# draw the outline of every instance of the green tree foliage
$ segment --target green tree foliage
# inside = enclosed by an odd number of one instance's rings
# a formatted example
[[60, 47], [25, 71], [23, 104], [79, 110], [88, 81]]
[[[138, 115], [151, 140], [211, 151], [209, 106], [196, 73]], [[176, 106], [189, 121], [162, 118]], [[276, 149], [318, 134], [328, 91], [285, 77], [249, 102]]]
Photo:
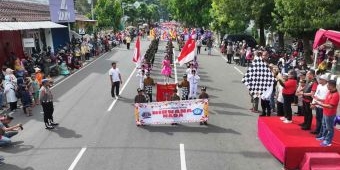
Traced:
[[96, 5], [95, 8], [95, 12], [96, 18], [98, 21], [98, 26], [101, 28], [112, 28], [115, 30], [117, 30], [119, 26], [122, 15], [122, 11], [121, 4], [120, 0], [98, 0]]
[[209, 11], [211, 7], [211, 0], [169, 0], [168, 2], [164, 1], [162, 1], [162, 3], [166, 4], [171, 14], [173, 19], [183, 22], [186, 25], [192, 27], [200, 27], [202, 26], [207, 27], [211, 21], [211, 17]]
[[215, 20], [212, 25], [214, 28], [221, 32], [236, 33], [240, 33], [244, 31], [248, 26], [248, 25], [250, 18], [251, 4], [250, 0], [212, 0], [212, 7], [210, 11], [211, 16]]

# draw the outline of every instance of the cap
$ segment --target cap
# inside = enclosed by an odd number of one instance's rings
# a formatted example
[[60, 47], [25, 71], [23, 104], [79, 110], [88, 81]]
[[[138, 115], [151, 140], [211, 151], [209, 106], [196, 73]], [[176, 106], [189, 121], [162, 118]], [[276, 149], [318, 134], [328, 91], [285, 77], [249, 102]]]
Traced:
[[283, 73], [283, 76], [288, 76], [288, 73]]
[[139, 89], [138, 87], [137, 92], [142, 92], [143, 91], [140, 87]]
[[183, 77], [187, 77], [187, 74], [184, 74]]
[[50, 81], [48, 80], [50, 79], [44, 79], [42, 80], [42, 84], [43, 84]]
[[35, 72], [41, 71], [41, 69], [37, 67], [33, 69], [35, 70]]
[[319, 79], [322, 79], [328, 81], [329, 79], [330, 78], [326, 75], [324, 74], [320, 76]]
[[10, 68], [6, 68], [6, 72], [13, 72], [14, 70]]
[[201, 89], [201, 90], [206, 91], [206, 86], [203, 86]]

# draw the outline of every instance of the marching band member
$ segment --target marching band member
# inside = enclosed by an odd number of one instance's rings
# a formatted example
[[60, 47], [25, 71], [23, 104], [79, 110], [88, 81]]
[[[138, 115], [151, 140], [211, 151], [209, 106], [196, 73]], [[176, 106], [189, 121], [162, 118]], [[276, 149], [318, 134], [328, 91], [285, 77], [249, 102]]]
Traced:
[[[207, 120], [208, 122], [208, 105], [206, 104], [204, 104], [204, 115], [202, 119], [201, 120], [200, 125], [208, 125]], [[209, 99], [209, 96], [206, 92], [206, 88], [204, 85], [201, 89], [201, 94], [199, 95], [199, 99]]]
[[181, 91], [182, 95], [181, 93], [182, 97], [182, 100], [188, 100], [189, 90], [190, 84], [187, 78], [187, 74], [184, 74], [183, 77], [183, 79], [179, 85], [178, 83], [178, 87], [181, 88]]
[[148, 95], [150, 102], [152, 102], [152, 89], [155, 84], [153, 78], [150, 77], [150, 73], [148, 71], [146, 74], [146, 78], [144, 80], [144, 89], [146, 94]]
[[196, 99], [197, 91], [198, 81], [199, 83], [200, 78], [197, 74], [196, 76], [196, 70], [192, 70], [192, 74], [189, 75], [188, 78], [190, 88], [189, 93], [189, 99]]

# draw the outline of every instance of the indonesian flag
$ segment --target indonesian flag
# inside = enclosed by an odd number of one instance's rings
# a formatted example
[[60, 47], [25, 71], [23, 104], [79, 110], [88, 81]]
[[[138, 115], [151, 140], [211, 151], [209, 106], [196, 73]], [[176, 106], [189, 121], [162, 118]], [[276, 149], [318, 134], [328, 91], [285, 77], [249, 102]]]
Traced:
[[189, 62], [193, 60], [195, 56], [195, 50], [196, 44], [194, 39], [190, 38], [189, 39], [186, 43], [182, 49], [180, 54], [179, 55], [178, 59], [177, 59], [181, 67], [184, 64]]
[[133, 58], [133, 62], [138, 63], [136, 62], [140, 62], [140, 54], [141, 56], [140, 51], [140, 40], [139, 35], [138, 37], [135, 44], [134, 54]]

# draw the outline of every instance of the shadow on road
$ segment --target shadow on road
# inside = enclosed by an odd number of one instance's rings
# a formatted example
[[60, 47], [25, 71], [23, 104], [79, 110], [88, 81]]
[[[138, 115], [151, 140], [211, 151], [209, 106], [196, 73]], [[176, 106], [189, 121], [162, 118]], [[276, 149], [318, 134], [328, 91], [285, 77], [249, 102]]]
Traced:
[[24, 141], [17, 141], [15, 142], [11, 142], [13, 143], [9, 146], [1, 148], [0, 151], [7, 153], [11, 153], [13, 154], [22, 152], [33, 149], [34, 147], [31, 145], [23, 145]]
[[21, 168], [15, 165], [9, 164], [2, 164], [4, 165], [0, 165], [0, 169], [9, 170], [33, 170], [35, 169], [31, 167]]
[[218, 114], [228, 115], [233, 116], [233, 115], [238, 116], [251, 116], [251, 115], [239, 112], [235, 112], [223, 110], [214, 110], [212, 111]]
[[55, 129], [51, 130], [51, 132], [57, 133], [60, 137], [65, 138], [80, 138], [83, 136], [81, 135], [76, 133], [74, 130], [65, 128], [65, 127], [56, 126]]
[[168, 125], [170, 126], [146, 126], [140, 127], [150, 132], [162, 132], [169, 135], [173, 135], [173, 133], [178, 132], [188, 132], [208, 134], [211, 133], [228, 133], [237, 135], [241, 135], [242, 134], [232, 129], [228, 129], [218, 126], [210, 124], [207, 126], [199, 126], [198, 124], [198, 127], [191, 127], [179, 124], [179, 125], [174, 126]]
[[239, 109], [244, 110], [244, 108], [233, 104], [225, 103], [217, 103], [209, 102], [209, 106], [214, 107], [228, 108], [235, 109]]

